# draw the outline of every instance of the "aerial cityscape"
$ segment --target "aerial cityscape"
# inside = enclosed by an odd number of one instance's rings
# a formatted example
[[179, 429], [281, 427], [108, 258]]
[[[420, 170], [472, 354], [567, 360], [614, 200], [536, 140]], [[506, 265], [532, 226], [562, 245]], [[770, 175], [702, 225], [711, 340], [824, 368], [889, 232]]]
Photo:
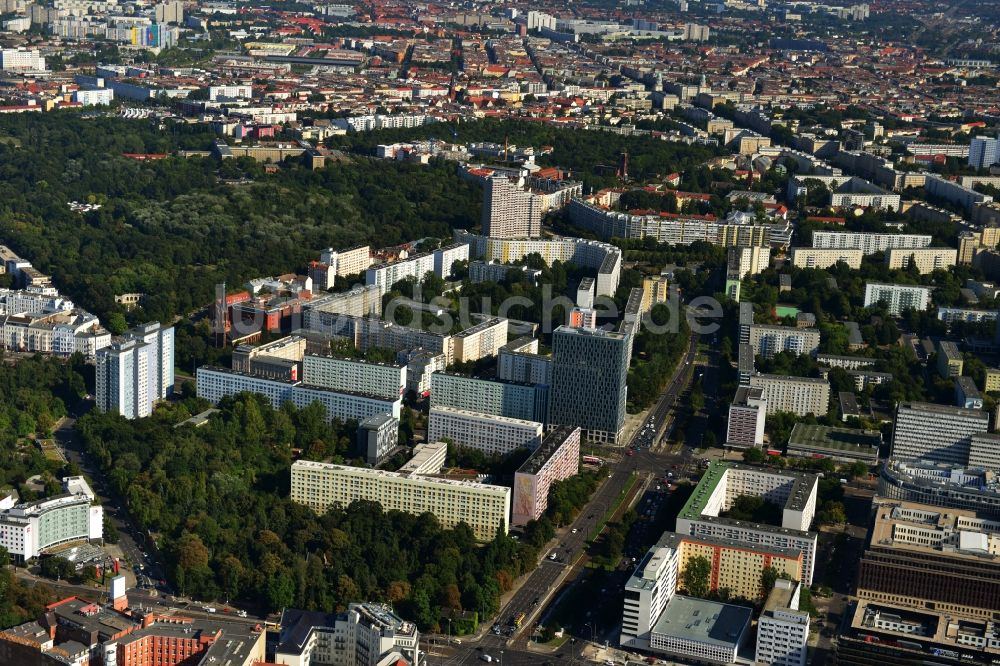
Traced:
[[995, 0], [464, 0], [376, 0], [355, 4], [309, 0], [0, 0], [0, 666], [520, 666], [682, 664], [761, 666], [1000, 666], [1000, 3]]

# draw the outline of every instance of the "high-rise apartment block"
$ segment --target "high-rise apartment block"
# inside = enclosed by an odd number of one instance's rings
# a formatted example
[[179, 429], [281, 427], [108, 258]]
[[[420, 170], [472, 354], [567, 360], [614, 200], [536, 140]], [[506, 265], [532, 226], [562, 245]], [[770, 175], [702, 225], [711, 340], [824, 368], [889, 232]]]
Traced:
[[581, 430], [577, 427], [559, 426], [548, 433], [540, 445], [515, 473], [511, 525], [522, 526], [541, 517], [548, 505], [549, 491], [553, 482], [566, 479], [577, 474], [579, 470]]
[[755, 354], [767, 358], [771, 358], [777, 353], [785, 351], [795, 354], [804, 354], [813, 355], [817, 353], [820, 341], [820, 333], [818, 329], [755, 324], [750, 327], [750, 337], [749, 341]]
[[885, 254], [885, 261], [888, 269], [901, 269], [908, 268], [912, 264], [920, 274], [926, 274], [938, 269], [946, 270], [956, 264], [958, 252], [955, 248], [929, 248], [895, 248], [887, 250]]
[[727, 251], [727, 275], [731, 275], [738, 279], [742, 279], [748, 275], [758, 275], [768, 267], [770, 262], [770, 248], [755, 245], [746, 247], [730, 247]]
[[767, 414], [773, 414], [779, 412], [789, 412], [802, 416], [810, 414], [821, 416], [827, 413], [829, 405], [830, 385], [828, 380], [817, 378], [783, 376], [764, 374], [755, 374], [750, 379], [750, 386], [761, 389], [766, 406]]
[[540, 422], [530, 421], [440, 406], [431, 409], [429, 414], [427, 436], [428, 441], [439, 441], [447, 439], [458, 445], [477, 449], [489, 454], [505, 455], [519, 448], [536, 449], [542, 441], [543, 427]]
[[346, 507], [358, 499], [378, 502], [385, 511], [396, 510], [413, 514], [432, 513], [444, 527], [451, 528], [461, 523], [468, 524], [478, 540], [487, 541], [495, 537], [499, 529], [507, 530], [511, 501], [509, 488], [468, 481], [461, 481], [407, 472], [394, 472], [300, 460], [293, 463], [291, 469], [291, 500], [305, 505], [322, 514], [333, 506]]
[[859, 270], [864, 252], [860, 249], [836, 248], [820, 248], [796, 247], [791, 250], [792, 265], [797, 267], [804, 268], [826, 269], [842, 262], [852, 269]]
[[552, 378], [552, 358], [538, 354], [538, 340], [533, 338], [519, 338], [501, 347], [498, 351], [498, 362], [497, 375], [498, 379], [536, 384], [550, 385]]
[[261, 394], [268, 399], [274, 409], [278, 409], [287, 401], [300, 408], [305, 408], [317, 401], [324, 407], [328, 421], [332, 419], [361, 421], [376, 414], [389, 414], [399, 419], [402, 399], [398, 395], [395, 399], [354, 392], [342, 391], [308, 385], [298, 382], [267, 379], [243, 374], [222, 368], [203, 366], [197, 369], [196, 379], [198, 396], [216, 404], [224, 398], [244, 392]]
[[357, 448], [360, 455], [364, 456], [366, 463], [373, 465], [380, 465], [396, 447], [399, 439], [398, 420], [388, 413], [384, 414], [376, 414], [359, 422], [357, 433]]
[[447, 366], [447, 358], [445, 354], [432, 352], [418, 347], [414, 349], [401, 351], [397, 355], [397, 362], [406, 366], [406, 391], [412, 391], [420, 396], [426, 396], [431, 390], [431, 377], [434, 372], [443, 371]]
[[381, 291], [377, 284], [376, 285], [358, 286], [349, 291], [319, 296], [303, 304], [303, 326], [308, 330], [333, 336], [342, 336], [349, 330], [353, 330], [353, 318], [378, 317], [382, 314]]
[[860, 249], [866, 255], [887, 251], [891, 248], [919, 248], [931, 246], [932, 235], [881, 233], [848, 232], [832, 231], [814, 231], [812, 235], [812, 247], [823, 249]]
[[447, 372], [434, 372], [431, 377], [431, 408], [448, 407], [530, 421], [545, 422], [549, 390], [547, 386], [476, 378]]
[[[697, 537], [719, 537], [733, 540], [755, 550], [766, 546], [801, 551], [801, 574], [793, 577], [808, 586], [812, 582], [818, 535], [808, 531], [817, 509], [818, 475], [788, 472], [718, 461], [711, 463], [678, 516], [676, 529], [679, 534]], [[740, 495], [753, 495], [782, 507], [782, 521], [780, 527], [732, 520], [720, 516]]]
[[587, 439], [615, 444], [620, 439], [624, 426], [627, 388], [626, 381], [630, 359], [631, 337], [629, 333], [611, 332], [598, 329], [579, 329], [562, 326], [554, 331], [552, 338], [552, 387], [549, 402], [549, 424], [554, 425], [570, 425], [582, 427]]
[[926, 311], [930, 303], [930, 288], [911, 285], [872, 283], [866, 283], [864, 306], [866, 307], [882, 303], [886, 306], [889, 314], [893, 316], [899, 316], [904, 310], [911, 309], [919, 311]]
[[406, 378], [406, 367], [387, 363], [373, 363], [358, 359], [342, 358], [312, 354], [306, 354], [303, 359], [302, 381], [306, 384], [344, 392], [356, 392], [393, 400], [398, 398], [405, 392]]
[[45, 59], [38, 50], [19, 49], [4, 49], [0, 50], [0, 70], [12, 72], [42, 72], [46, 70]]
[[541, 236], [542, 205], [540, 199], [528, 191], [524, 190], [506, 176], [494, 175], [488, 179], [485, 185], [482, 218], [482, 235], [494, 238], [535, 238]]
[[730, 405], [725, 446], [744, 449], [751, 447], [759, 447], [763, 445], [765, 421], [767, 407], [762, 388], [753, 388], [741, 385], [737, 390], [733, 403]]
[[490, 356], [495, 356], [502, 347], [507, 343], [508, 335], [508, 319], [497, 317], [491, 317], [459, 332], [454, 334], [451, 339], [451, 361], [458, 363], [477, 360]]
[[954, 342], [942, 340], [938, 342], [937, 349], [937, 369], [942, 378], [956, 378], [962, 375], [964, 366], [964, 357]]
[[154, 403], [167, 397], [173, 393], [174, 381], [174, 331], [172, 327], [163, 327], [156, 321], [130, 330], [119, 340], [97, 352], [95, 401], [98, 411], [117, 413], [129, 419], [141, 418], [151, 415]]
[[986, 169], [1000, 161], [1000, 139], [980, 136], [972, 139], [970, 143], [968, 161], [968, 166], [977, 169]]
[[766, 601], [758, 623], [755, 663], [770, 666], [805, 666], [808, 651], [807, 644], [809, 637], [810, 617], [808, 613], [799, 609], [801, 590], [801, 583], [794, 581], [778, 578]]
[[154, 17], [157, 23], [182, 23], [184, 19], [184, 4], [179, 0], [171, 0], [156, 4], [154, 8]]
[[333, 289], [336, 277], [346, 277], [356, 275], [365, 271], [371, 266], [372, 260], [369, 245], [365, 245], [345, 250], [326, 249], [321, 252], [319, 261], [310, 264], [310, 275], [318, 289]]

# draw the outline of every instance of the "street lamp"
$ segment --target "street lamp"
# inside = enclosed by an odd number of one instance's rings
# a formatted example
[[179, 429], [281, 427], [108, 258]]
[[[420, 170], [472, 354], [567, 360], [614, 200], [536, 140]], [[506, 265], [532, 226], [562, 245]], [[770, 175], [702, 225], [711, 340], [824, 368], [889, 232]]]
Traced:
[[584, 627], [589, 627], [591, 630], [591, 643], [595, 642], [595, 627], [593, 623], [585, 623]]

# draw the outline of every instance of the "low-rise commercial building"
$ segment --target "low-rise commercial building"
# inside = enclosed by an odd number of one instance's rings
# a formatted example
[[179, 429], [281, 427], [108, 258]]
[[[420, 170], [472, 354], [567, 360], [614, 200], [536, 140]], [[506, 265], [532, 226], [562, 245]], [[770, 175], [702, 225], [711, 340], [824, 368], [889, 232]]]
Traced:
[[549, 432], [540, 445], [515, 473], [513, 512], [511, 522], [513, 526], [522, 526], [541, 517], [547, 508], [549, 491], [553, 482], [564, 480], [579, 473], [581, 431], [579, 427], [559, 426]]
[[669, 602], [650, 633], [649, 649], [666, 654], [703, 663], [725, 665], [736, 663], [738, 654], [750, 636], [752, 612], [750, 608], [676, 595]]
[[955, 398], [957, 406], [966, 409], [982, 409], [984, 405], [983, 398], [971, 377], [967, 376], [960, 376], [955, 378]]
[[789, 455], [811, 458], [828, 458], [841, 463], [861, 462], [873, 466], [878, 463], [880, 447], [882, 442], [881, 432], [875, 431], [830, 427], [797, 423], [793, 428], [788, 440], [787, 451]]
[[0, 664], [84, 666], [97, 663], [106, 666], [176, 666], [218, 664], [230, 666], [253, 666], [263, 663], [266, 657], [266, 633], [261, 625], [218, 618], [197, 618], [178, 615], [161, 615], [152, 610], [128, 609], [124, 575], [111, 578], [111, 602], [108, 606], [74, 597], [68, 597], [47, 606], [38, 618], [0, 633]]
[[386, 511], [396, 510], [417, 515], [426, 512], [432, 513], [444, 527], [451, 528], [461, 523], [467, 524], [478, 540], [487, 541], [495, 537], [499, 529], [507, 532], [511, 501], [511, 491], [507, 487], [428, 476], [299, 460], [293, 463], [291, 470], [291, 500], [308, 506], [318, 513], [324, 513], [333, 506], [346, 507], [356, 500], [377, 501]]

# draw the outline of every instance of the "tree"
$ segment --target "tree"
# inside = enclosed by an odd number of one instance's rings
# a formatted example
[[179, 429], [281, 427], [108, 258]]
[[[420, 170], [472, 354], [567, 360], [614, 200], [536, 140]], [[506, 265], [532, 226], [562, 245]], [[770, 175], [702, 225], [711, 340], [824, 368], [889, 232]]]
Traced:
[[292, 605], [294, 600], [294, 585], [287, 572], [281, 572], [276, 575], [268, 578], [266, 585], [266, 597], [269, 607], [273, 609], [283, 609]]
[[688, 560], [681, 573], [681, 582], [684, 589], [689, 595], [696, 597], [705, 598], [708, 594], [710, 590], [710, 579], [712, 566], [711, 562], [707, 557], [701, 556], [695, 556]]
[[816, 517], [817, 522], [823, 524], [843, 524], [847, 522], [845, 507], [840, 501], [826, 501], [822, 506]]
[[120, 312], [111, 312], [105, 320], [107, 329], [113, 334], [120, 335], [128, 329], [128, 324], [124, 315]]
[[221, 588], [226, 595], [227, 600], [238, 597], [240, 591], [241, 581], [244, 575], [244, 571], [242, 563], [236, 556], [229, 555], [222, 561], [220, 569], [220, 576]]
[[868, 465], [861, 461], [855, 461], [848, 469], [848, 473], [851, 478], [866, 478], [870, 472]]
[[768, 566], [763, 569], [761, 573], [761, 583], [762, 597], [766, 597], [774, 587], [778, 578], [778, 571], [772, 566]]
[[117, 544], [119, 539], [119, 532], [116, 525], [110, 518], [108, 514], [104, 512], [103, 519], [103, 538], [106, 543], [113, 544]]
[[761, 464], [765, 462], [767, 458], [766, 454], [759, 448], [755, 447], [745, 449], [742, 455], [743, 461], [749, 464]]
[[175, 548], [175, 558], [177, 571], [185, 576], [188, 583], [192, 583], [191, 574], [197, 569], [207, 568], [210, 554], [198, 534], [184, 533], [177, 542]]

